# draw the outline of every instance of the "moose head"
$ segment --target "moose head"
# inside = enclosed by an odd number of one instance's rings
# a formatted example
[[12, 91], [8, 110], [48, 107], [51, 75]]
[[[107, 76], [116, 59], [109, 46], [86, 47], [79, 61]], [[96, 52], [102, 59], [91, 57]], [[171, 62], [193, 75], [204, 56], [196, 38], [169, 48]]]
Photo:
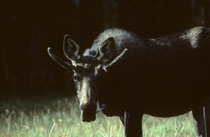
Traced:
[[67, 59], [68, 60], [64, 60], [55, 55], [49, 46], [47, 50], [50, 57], [62, 67], [66, 69], [70, 69], [73, 70], [73, 77], [77, 90], [77, 95], [79, 99], [80, 104], [81, 116], [82, 121], [87, 122], [94, 121], [96, 117], [97, 99], [97, 95], [96, 82], [100, 77], [104, 73], [108, 72], [109, 67], [110, 67], [114, 64], [126, 53], [127, 49], [125, 48], [124, 50], [117, 54], [115, 51], [115, 42], [113, 37], [110, 37], [100, 44], [96, 45], [96, 50], [87, 49], [85, 53], [81, 56], [78, 54], [79, 50], [79, 45], [71, 39], [69, 35], [65, 35], [64, 37], [63, 44], [63, 48], [64, 54]]

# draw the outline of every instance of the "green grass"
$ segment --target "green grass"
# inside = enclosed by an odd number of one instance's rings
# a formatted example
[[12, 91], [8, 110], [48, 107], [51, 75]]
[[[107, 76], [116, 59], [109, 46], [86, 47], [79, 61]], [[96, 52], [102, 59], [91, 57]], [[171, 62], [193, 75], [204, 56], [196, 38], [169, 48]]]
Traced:
[[[81, 122], [80, 117], [80, 113], [78, 107], [78, 103], [76, 99], [64, 98], [58, 99], [39, 100], [27, 101], [22, 101], [18, 100], [14, 101], [8, 101], [0, 104], [0, 137], [124, 137], [124, 128], [118, 117], [105, 117], [102, 113], [98, 112], [96, 121], [88, 123]], [[184, 115], [176, 117], [170, 118], [157, 118], [146, 115], [143, 118], [143, 131], [144, 137], [195, 137], [197, 136], [193, 118], [191, 113], [189, 113]]]

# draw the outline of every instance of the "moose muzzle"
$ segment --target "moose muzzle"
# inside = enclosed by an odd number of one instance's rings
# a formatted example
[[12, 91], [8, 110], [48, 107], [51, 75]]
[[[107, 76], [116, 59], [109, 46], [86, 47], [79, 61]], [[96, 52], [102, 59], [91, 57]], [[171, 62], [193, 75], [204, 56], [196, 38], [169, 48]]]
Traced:
[[95, 120], [96, 118], [96, 105], [92, 104], [85, 104], [87, 105], [82, 105], [81, 108], [81, 118], [83, 122], [90, 122]]
[[96, 118], [96, 107], [97, 109], [96, 102], [96, 97], [93, 82], [91, 82], [91, 79], [87, 77], [84, 77], [81, 83], [81, 97], [80, 104], [81, 114], [81, 118], [83, 122], [87, 122], [94, 121]]

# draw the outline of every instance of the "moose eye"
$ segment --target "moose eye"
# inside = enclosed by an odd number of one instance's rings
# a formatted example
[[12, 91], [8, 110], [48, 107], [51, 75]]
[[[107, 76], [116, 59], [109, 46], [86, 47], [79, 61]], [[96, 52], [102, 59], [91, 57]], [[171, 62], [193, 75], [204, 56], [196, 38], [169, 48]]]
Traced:
[[80, 81], [82, 79], [78, 76], [73, 76], [73, 80], [76, 81]]

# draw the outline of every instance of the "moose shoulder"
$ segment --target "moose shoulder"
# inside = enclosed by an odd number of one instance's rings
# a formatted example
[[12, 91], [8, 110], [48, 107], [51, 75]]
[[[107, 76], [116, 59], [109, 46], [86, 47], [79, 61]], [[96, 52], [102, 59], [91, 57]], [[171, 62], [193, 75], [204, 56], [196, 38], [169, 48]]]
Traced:
[[[187, 112], [193, 110], [194, 117], [200, 126], [198, 128], [199, 134], [205, 136], [208, 132], [208, 137], [210, 133], [209, 128], [206, 133], [202, 108], [205, 104], [206, 99], [209, 95], [210, 85], [209, 86], [210, 78], [210, 29], [203, 27], [196, 27], [173, 35], [157, 38], [145, 38], [124, 30], [115, 28], [106, 30], [97, 37], [92, 46], [83, 53], [83, 55], [78, 55], [79, 47], [74, 41], [70, 39], [68, 35], [64, 35], [64, 43], [63, 45], [64, 53], [68, 60], [65, 61], [53, 54], [50, 48], [48, 48], [49, 55], [59, 64], [63, 67], [72, 69], [74, 72], [74, 77], [78, 96], [80, 101], [81, 115], [83, 121], [91, 121], [95, 120], [96, 114], [96, 104], [99, 102], [100, 107], [105, 114], [109, 116], [119, 116], [124, 117], [124, 124], [126, 127], [126, 137], [138, 137], [142, 136], [141, 125], [141, 118], [144, 113], [162, 117], [167, 117], [179, 115]], [[209, 120], [206, 125], [210, 124]], [[205, 109], [207, 113], [208, 108]]]

